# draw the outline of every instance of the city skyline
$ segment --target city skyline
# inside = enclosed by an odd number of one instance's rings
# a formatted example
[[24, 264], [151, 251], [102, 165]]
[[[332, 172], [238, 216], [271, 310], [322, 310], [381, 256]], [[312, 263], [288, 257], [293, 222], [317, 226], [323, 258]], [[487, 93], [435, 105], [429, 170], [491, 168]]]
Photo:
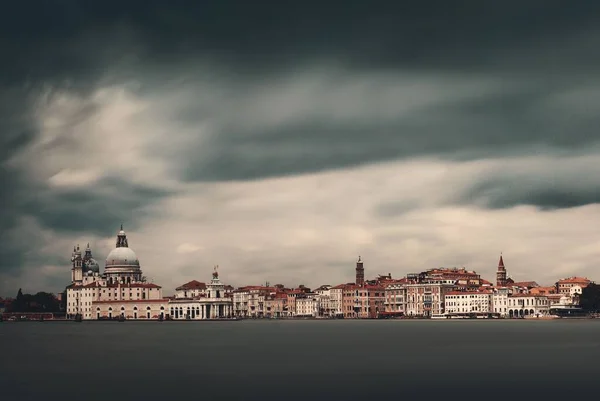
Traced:
[[500, 251], [505, 255], [508, 272], [517, 280], [535, 280], [544, 285], [563, 277], [580, 276], [598, 279], [600, 161], [598, 127], [600, 113], [598, 4], [584, 1], [565, 8], [558, 2], [505, 2], [494, 4], [435, 2], [436, 14], [430, 5], [396, 5], [385, 8], [349, 3], [343, 8], [304, 2], [293, 7], [237, 4], [233, 14], [229, 3], [180, 6], [148, 1], [144, 9], [111, 1], [86, 6], [39, 4], [32, 13], [30, 5], [10, 5], [10, 18], [3, 26], [3, 50], [13, 58], [0, 67], [0, 180], [4, 185], [0, 214], [0, 294], [13, 297], [19, 289], [61, 291], [70, 273], [69, 253], [74, 244], [90, 245], [102, 266], [122, 221], [148, 277], [167, 289], [204, 276], [218, 263], [226, 282], [235, 285], [275, 283], [315, 285], [352, 281], [356, 256], [364, 257], [367, 276], [391, 273], [396, 276], [437, 267], [466, 267], [493, 281]]

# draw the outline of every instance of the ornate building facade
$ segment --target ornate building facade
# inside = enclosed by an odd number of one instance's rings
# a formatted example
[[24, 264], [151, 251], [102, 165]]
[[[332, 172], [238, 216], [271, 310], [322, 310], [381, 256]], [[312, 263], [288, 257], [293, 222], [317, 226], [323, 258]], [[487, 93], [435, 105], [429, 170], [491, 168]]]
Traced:
[[115, 247], [106, 257], [104, 273], [100, 274], [99, 263], [93, 258], [89, 243], [83, 255], [79, 246], [75, 246], [72, 255], [71, 283], [67, 288], [67, 318], [80, 317], [85, 320], [96, 320], [120, 318], [138, 320], [175, 319], [189, 319], [198, 320], [231, 318], [233, 314], [231, 293], [233, 287], [221, 283], [216, 266], [213, 273], [213, 277], [208, 285], [194, 280], [176, 289], [176, 296], [170, 299], [163, 297], [162, 289], [159, 285], [148, 283], [143, 275], [139, 260], [136, 254], [129, 246], [126, 234], [122, 226], [117, 235]]
[[226, 319], [234, 317], [233, 306], [233, 302], [231, 294], [231, 290], [220, 281], [218, 271], [218, 266], [215, 266], [211, 281], [202, 288], [203, 286], [197, 284], [192, 287], [198, 287], [198, 291], [193, 291], [189, 283], [178, 288], [178, 294], [182, 291], [185, 291], [185, 296], [179, 295], [169, 301], [169, 314], [172, 319], [177, 320], [197, 320]]
[[83, 320], [102, 319], [111, 319], [120, 317], [132, 319], [157, 319], [166, 317], [167, 311], [168, 299], [163, 298], [161, 287], [155, 284], [148, 283], [143, 276], [138, 258], [134, 251], [129, 247], [126, 234], [122, 226], [116, 238], [116, 247], [110, 252], [105, 261], [105, 271], [101, 275], [99, 265], [92, 256], [92, 252], [88, 244], [83, 256], [78, 245], [75, 247], [71, 258], [72, 264], [71, 284], [67, 288], [67, 318], [73, 318], [79, 315]]

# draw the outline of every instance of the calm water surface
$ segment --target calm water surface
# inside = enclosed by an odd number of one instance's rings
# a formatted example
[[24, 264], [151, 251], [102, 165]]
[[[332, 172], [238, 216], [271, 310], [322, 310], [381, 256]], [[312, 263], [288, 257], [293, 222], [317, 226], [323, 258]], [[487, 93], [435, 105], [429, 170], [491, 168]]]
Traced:
[[166, 322], [0, 323], [1, 358], [0, 363], [0, 400], [103, 400], [272, 400], [370, 400], [378, 397], [432, 399], [459, 393], [462, 399], [489, 399], [534, 397], [538, 399], [562, 399], [589, 391], [597, 392], [600, 379], [600, 320], [510, 321], [253, 321], [229, 322]]

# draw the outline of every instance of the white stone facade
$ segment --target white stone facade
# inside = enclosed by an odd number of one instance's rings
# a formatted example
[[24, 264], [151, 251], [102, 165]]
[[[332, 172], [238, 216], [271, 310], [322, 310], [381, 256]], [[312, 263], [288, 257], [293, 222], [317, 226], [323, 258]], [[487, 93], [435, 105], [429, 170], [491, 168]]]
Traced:
[[226, 319], [234, 317], [233, 303], [232, 299], [226, 291], [225, 286], [220, 280], [218, 274], [216, 266], [211, 281], [207, 286], [203, 296], [199, 296], [194, 298], [177, 298], [169, 300], [168, 305], [168, 312], [171, 319], [176, 320], [195, 320], [218, 319]]
[[508, 317], [508, 300], [509, 292], [508, 288], [497, 288], [492, 295], [492, 312], [499, 314], [500, 317]]
[[547, 296], [528, 294], [513, 294], [508, 297], [508, 317], [544, 316], [548, 314], [549, 312], [550, 303]]
[[492, 312], [492, 291], [486, 291], [468, 292], [460, 291], [452, 291], [445, 294], [445, 315], [470, 314], [484, 314]]
[[315, 294], [307, 294], [307, 297], [298, 297], [296, 300], [296, 307], [295, 316], [302, 317], [314, 317], [318, 316], [320, 307], [319, 302], [319, 297]]

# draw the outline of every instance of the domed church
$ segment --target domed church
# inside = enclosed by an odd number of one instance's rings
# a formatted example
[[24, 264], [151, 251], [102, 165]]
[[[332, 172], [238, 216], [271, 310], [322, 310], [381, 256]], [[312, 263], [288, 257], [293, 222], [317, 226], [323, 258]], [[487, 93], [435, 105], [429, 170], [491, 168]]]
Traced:
[[166, 317], [168, 299], [163, 298], [161, 287], [152, 283], [148, 283], [142, 274], [139, 260], [135, 252], [129, 247], [127, 237], [122, 225], [117, 235], [115, 248], [106, 256], [104, 273], [100, 274], [99, 264], [92, 256], [91, 248], [88, 244], [83, 255], [78, 245], [74, 247], [71, 259], [72, 265], [71, 283], [67, 288], [67, 317], [72, 318], [79, 315], [83, 319], [113, 319], [121, 317], [135, 319], [156, 319]]
[[109, 283], [133, 283], [142, 281], [142, 274], [139, 261], [134, 251], [128, 247], [127, 237], [121, 224], [121, 230], [117, 233], [116, 247], [108, 255], [105, 262], [105, 272], [104, 274]]

